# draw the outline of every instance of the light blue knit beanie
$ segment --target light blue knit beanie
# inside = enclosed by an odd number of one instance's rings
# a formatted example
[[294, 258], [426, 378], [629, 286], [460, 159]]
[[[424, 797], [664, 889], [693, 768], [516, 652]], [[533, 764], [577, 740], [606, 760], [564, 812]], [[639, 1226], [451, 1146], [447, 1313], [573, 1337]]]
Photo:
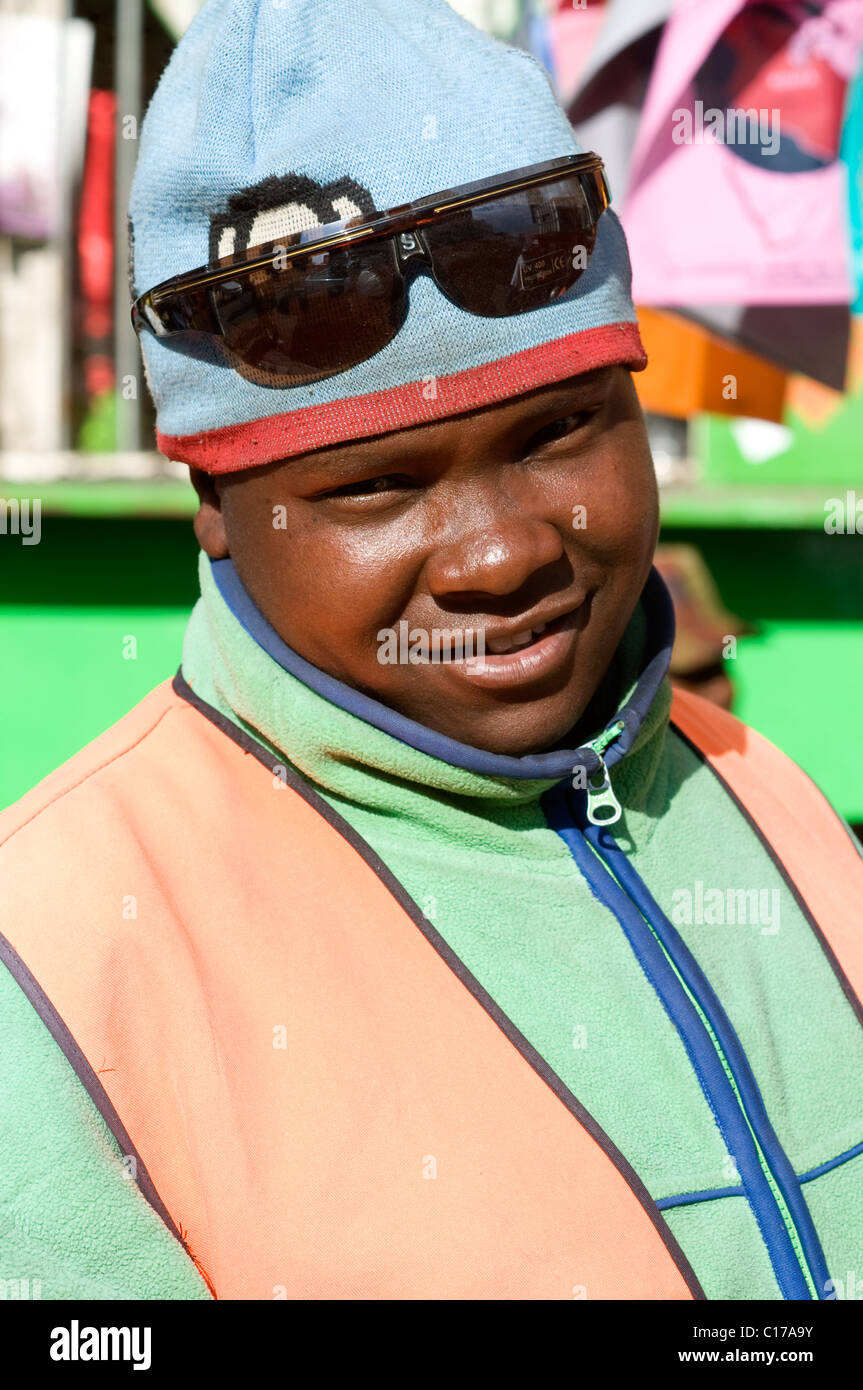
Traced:
[[[482, 34], [442, 0], [208, 0], [176, 47], [145, 116], [130, 204], [131, 272], [135, 294], [247, 245], [273, 240], [272, 181], [283, 180], [282, 231], [329, 222], [371, 209], [384, 210], [446, 189], [581, 151], [544, 70], [532, 57]], [[230, 472], [321, 447], [469, 411], [600, 366], [619, 363], [639, 370], [646, 364], [630, 293], [631, 273], [623, 229], [611, 209], [600, 218], [596, 248], [585, 273], [566, 295], [536, 310], [512, 317], [484, 318], [460, 310], [422, 273], [410, 283], [408, 316], [394, 340], [370, 359], [317, 383], [286, 388], [260, 385], [242, 378], [213, 351], [210, 359], [191, 358], [142, 333], [146, 375], [157, 409], [157, 444], [163, 455], [215, 472]], [[263, 184], [260, 215], [255, 208], [256, 189]], [[291, 192], [302, 178], [302, 198]]]

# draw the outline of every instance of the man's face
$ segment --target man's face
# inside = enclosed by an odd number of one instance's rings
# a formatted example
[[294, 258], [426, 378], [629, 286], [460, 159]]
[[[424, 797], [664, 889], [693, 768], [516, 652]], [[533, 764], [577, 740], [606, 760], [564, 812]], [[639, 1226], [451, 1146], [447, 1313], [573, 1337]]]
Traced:
[[[629, 370], [609, 367], [468, 414], [318, 451], [214, 479], [191, 470], [202, 504], [194, 525], [200, 545], [214, 558], [231, 555], [241, 580], [265, 618], [288, 645], [319, 668], [413, 719], [465, 744], [513, 756], [554, 748], [578, 724], [611, 661], [649, 573], [658, 532], [657, 489], [643, 419]], [[378, 659], [395, 654], [403, 621], [415, 654], [433, 651], [436, 631], [440, 656], [458, 657], [459, 646], [446, 633], [483, 632], [485, 661], [454, 659], [418, 662]]]

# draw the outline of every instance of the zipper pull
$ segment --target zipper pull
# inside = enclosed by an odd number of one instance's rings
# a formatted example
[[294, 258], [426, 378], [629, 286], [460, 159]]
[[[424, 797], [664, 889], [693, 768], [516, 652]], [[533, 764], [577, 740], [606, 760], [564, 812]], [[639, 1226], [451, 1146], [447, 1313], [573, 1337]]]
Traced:
[[[600, 826], [606, 826], [618, 822], [622, 815], [622, 808], [612, 788], [609, 772], [603, 758], [599, 755], [600, 768], [597, 773], [587, 779], [587, 818], [590, 823]], [[594, 786], [594, 780], [597, 776], [601, 778], [600, 785]]]

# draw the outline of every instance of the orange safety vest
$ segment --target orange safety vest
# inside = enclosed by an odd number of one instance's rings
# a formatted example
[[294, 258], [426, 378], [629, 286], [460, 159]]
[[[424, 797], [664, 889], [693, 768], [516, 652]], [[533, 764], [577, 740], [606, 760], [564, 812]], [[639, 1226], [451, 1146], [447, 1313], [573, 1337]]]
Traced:
[[[689, 1264], [638, 1176], [567, 1088], [496, 1006], [366, 844], [315, 792], [272, 773], [272, 756], [210, 708], [208, 718], [166, 681], [112, 728], [0, 816], [0, 838], [11, 836], [0, 867], [12, 912], [11, 943], [60, 1017], [51, 1028], [74, 1062], [64, 1023], [81, 1052], [75, 1065], [128, 1152], [133, 1144], [141, 1187], [184, 1241], [219, 1299], [690, 1299], [704, 1296]], [[672, 722], [708, 759], [779, 858], [856, 1005], [863, 988], [863, 860], [814, 783], [761, 737], [698, 697], [676, 692]]]

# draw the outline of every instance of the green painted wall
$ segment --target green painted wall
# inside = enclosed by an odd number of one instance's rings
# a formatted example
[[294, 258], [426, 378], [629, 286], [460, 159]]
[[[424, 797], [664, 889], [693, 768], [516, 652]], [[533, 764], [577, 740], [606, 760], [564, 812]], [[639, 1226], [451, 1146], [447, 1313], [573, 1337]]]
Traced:
[[729, 530], [705, 528], [668, 531], [662, 538], [699, 547], [728, 609], [758, 627], [757, 634], [739, 639], [737, 660], [728, 663], [736, 694], [735, 714], [774, 742], [805, 769], [844, 816], [853, 823], [863, 820], [863, 537], [828, 535], [822, 530]]
[[[40, 545], [24, 546], [16, 536], [0, 536], [0, 805], [7, 805], [126, 712], [155, 685], [175, 672], [180, 662], [182, 636], [188, 612], [197, 597], [197, 545], [190, 522], [150, 518], [96, 519], [43, 515]], [[133, 660], [123, 654], [131, 649], [129, 636], [136, 640], [137, 654]]]

